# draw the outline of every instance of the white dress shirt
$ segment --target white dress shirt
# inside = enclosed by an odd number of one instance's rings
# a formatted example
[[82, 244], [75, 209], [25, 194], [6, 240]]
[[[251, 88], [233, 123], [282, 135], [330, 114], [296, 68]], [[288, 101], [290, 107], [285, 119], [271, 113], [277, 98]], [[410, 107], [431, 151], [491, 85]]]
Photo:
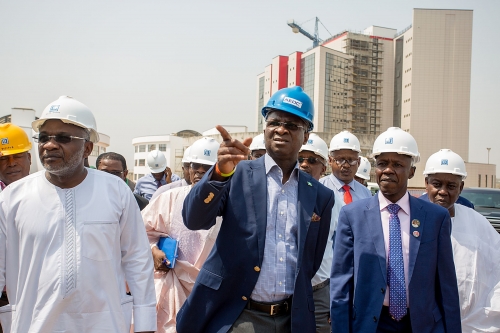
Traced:
[[[407, 306], [409, 305], [408, 288], [409, 281], [408, 277], [409, 267], [409, 254], [410, 232], [410, 208], [409, 195], [408, 192], [396, 203], [401, 209], [399, 210], [398, 215], [400, 222], [401, 231], [402, 249], [404, 265], [404, 270], [407, 299]], [[378, 195], [384, 239], [386, 256], [386, 266], [387, 266], [389, 255], [389, 238], [390, 234], [389, 227], [389, 220], [390, 214], [387, 208], [388, 204], [392, 204], [379, 190]], [[384, 304], [385, 306], [389, 306], [389, 286], [387, 286], [385, 295]]]
[[[34, 332], [41, 333], [64, 332], [69, 333], [92, 332], [113, 332], [120, 333], [129, 332], [133, 308], [135, 331], [156, 331], [156, 303], [153, 276], [153, 263], [148, 240], [136, 200], [126, 183], [118, 177], [92, 169], [87, 169], [86, 179], [73, 188], [63, 189], [55, 186], [48, 181], [43, 170], [17, 181], [6, 188], [0, 195], [0, 291], [6, 285], [11, 308], [12, 322], [11, 332]], [[125, 281], [126, 281], [133, 296], [126, 295]]]

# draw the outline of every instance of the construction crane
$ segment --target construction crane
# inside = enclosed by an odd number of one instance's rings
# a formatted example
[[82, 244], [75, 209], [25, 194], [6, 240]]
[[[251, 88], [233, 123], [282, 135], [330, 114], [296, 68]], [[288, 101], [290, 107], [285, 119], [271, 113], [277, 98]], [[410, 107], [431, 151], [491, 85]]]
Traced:
[[319, 38], [318, 27], [318, 23], [322, 23], [320, 24], [329, 32], [323, 24], [319, 19], [318, 17], [315, 17], [315, 24], [314, 35], [311, 34], [305, 30], [297, 23], [292, 19], [288, 20], [287, 24], [291, 27], [293, 32], [296, 33], [300, 33], [313, 41], [313, 48], [318, 46], [322, 41], [323, 40]]

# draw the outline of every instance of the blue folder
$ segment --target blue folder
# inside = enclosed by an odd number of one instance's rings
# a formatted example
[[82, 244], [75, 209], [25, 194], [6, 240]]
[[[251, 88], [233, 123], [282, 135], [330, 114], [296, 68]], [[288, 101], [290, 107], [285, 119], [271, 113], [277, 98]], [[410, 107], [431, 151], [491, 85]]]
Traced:
[[167, 267], [172, 268], [176, 267], [175, 266], [177, 256], [178, 246], [178, 242], [177, 240], [167, 236], [168, 237], [161, 237], [158, 243], [158, 248], [164, 252], [167, 258], [170, 262], [170, 265], [167, 265]]

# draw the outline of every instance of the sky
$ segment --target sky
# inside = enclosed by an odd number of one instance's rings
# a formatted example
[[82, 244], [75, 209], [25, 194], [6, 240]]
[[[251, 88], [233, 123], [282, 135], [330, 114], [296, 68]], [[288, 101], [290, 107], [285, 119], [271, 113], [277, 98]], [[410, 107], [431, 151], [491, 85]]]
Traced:
[[[133, 165], [133, 148], [131, 142], [134, 137], [174, 133], [187, 128], [201, 132], [219, 124], [248, 126], [249, 131], [256, 131], [256, 78], [276, 55], [288, 55], [296, 51], [305, 51], [313, 43], [303, 35], [293, 33], [286, 23], [289, 18], [304, 23], [306, 30], [313, 31], [313, 19], [316, 15], [333, 36], [345, 29], [360, 31], [372, 25], [402, 30], [412, 24], [412, 8], [474, 9], [472, 60], [469, 162], [487, 163], [487, 147], [491, 148], [490, 163], [495, 163], [500, 176], [500, 141], [496, 137], [500, 115], [497, 111], [500, 67], [500, 47], [494, 30], [500, 11], [500, 1], [492, 0], [373, 1], [303, 0], [274, 1], [270, 0], [235, 1], [99, 0], [72, 1], [68, 0], [0, 0], [0, 116], [10, 114], [12, 107], [34, 108], [38, 117], [47, 105], [62, 95], [69, 95], [87, 105], [94, 113], [99, 131], [112, 137], [108, 150], [124, 154], [131, 169]], [[321, 27], [319, 36], [325, 40], [330, 34]]]

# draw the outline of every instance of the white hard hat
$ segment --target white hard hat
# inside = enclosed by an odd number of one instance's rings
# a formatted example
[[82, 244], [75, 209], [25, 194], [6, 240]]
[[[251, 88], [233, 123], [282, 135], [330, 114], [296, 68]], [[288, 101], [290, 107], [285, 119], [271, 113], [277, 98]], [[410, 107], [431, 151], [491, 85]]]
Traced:
[[371, 165], [369, 161], [366, 157], [359, 157], [361, 158], [361, 162], [358, 168], [356, 175], [358, 177], [367, 180], [371, 179], [370, 178]]
[[214, 165], [217, 161], [217, 153], [220, 145], [214, 138], [204, 137], [194, 142], [191, 146], [190, 153], [190, 162], [195, 163], [199, 163], [209, 165]]
[[413, 162], [416, 163], [420, 161], [420, 155], [418, 151], [418, 147], [416, 141], [411, 134], [406, 132], [398, 127], [390, 127], [384, 132], [379, 135], [375, 141], [373, 146], [373, 150], [371, 156], [373, 158], [383, 153], [390, 152], [394, 152], [400, 154], [411, 156], [413, 158]]
[[249, 148], [251, 151], [258, 150], [264, 150], [266, 149], [265, 145], [264, 134], [262, 133], [253, 138], [252, 143], [251, 143]]
[[46, 120], [55, 119], [61, 120], [62, 122], [75, 125], [83, 128], [89, 131], [91, 141], [95, 143], [99, 141], [99, 136], [97, 132], [97, 127], [95, 119], [92, 113], [88, 107], [82, 103], [68, 96], [61, 96], [61, 97], [47, 106], [42, 113], [40, 118], [32, 122], [32, 127], [35, 132], [38, 133], [40, 128]]
[[163, 172], [167, 166], [167, 160], [165, 156], [161, 151], [157, 150], [153, 150], [148, 153], [147, 159], [147, 163], [152, 173], [156, 173]]
[[441, 173], [447, 173], [462, 176], [464, 180], [467, 176], [464, 160], [456, 153], [449, 149], [442, 149], [430, 156], [426, 163], [425, 169], [423, 173], [425, 175]]
[[190, 157], [190, 151], [191, 146], [190, 146], [186, 148], [184, 152], [183, 157], [181, 162], [184, 163], [189, 163], [191, 162]]
[[331, 139], [329, 151], [334, 151], [344, 149], [352, 150], [361, 153], [360, 144], [358, 138], [354, 135], [348, 131], [342, 131], [336, 135]]
[[301, 147], [300, 151], [311, 151], [320, 156], [327, 162], [328, 160], [328, 147], [325, 141], [320, 138], [317, 134], [311, 133], [308, 140], [306, 144]]

